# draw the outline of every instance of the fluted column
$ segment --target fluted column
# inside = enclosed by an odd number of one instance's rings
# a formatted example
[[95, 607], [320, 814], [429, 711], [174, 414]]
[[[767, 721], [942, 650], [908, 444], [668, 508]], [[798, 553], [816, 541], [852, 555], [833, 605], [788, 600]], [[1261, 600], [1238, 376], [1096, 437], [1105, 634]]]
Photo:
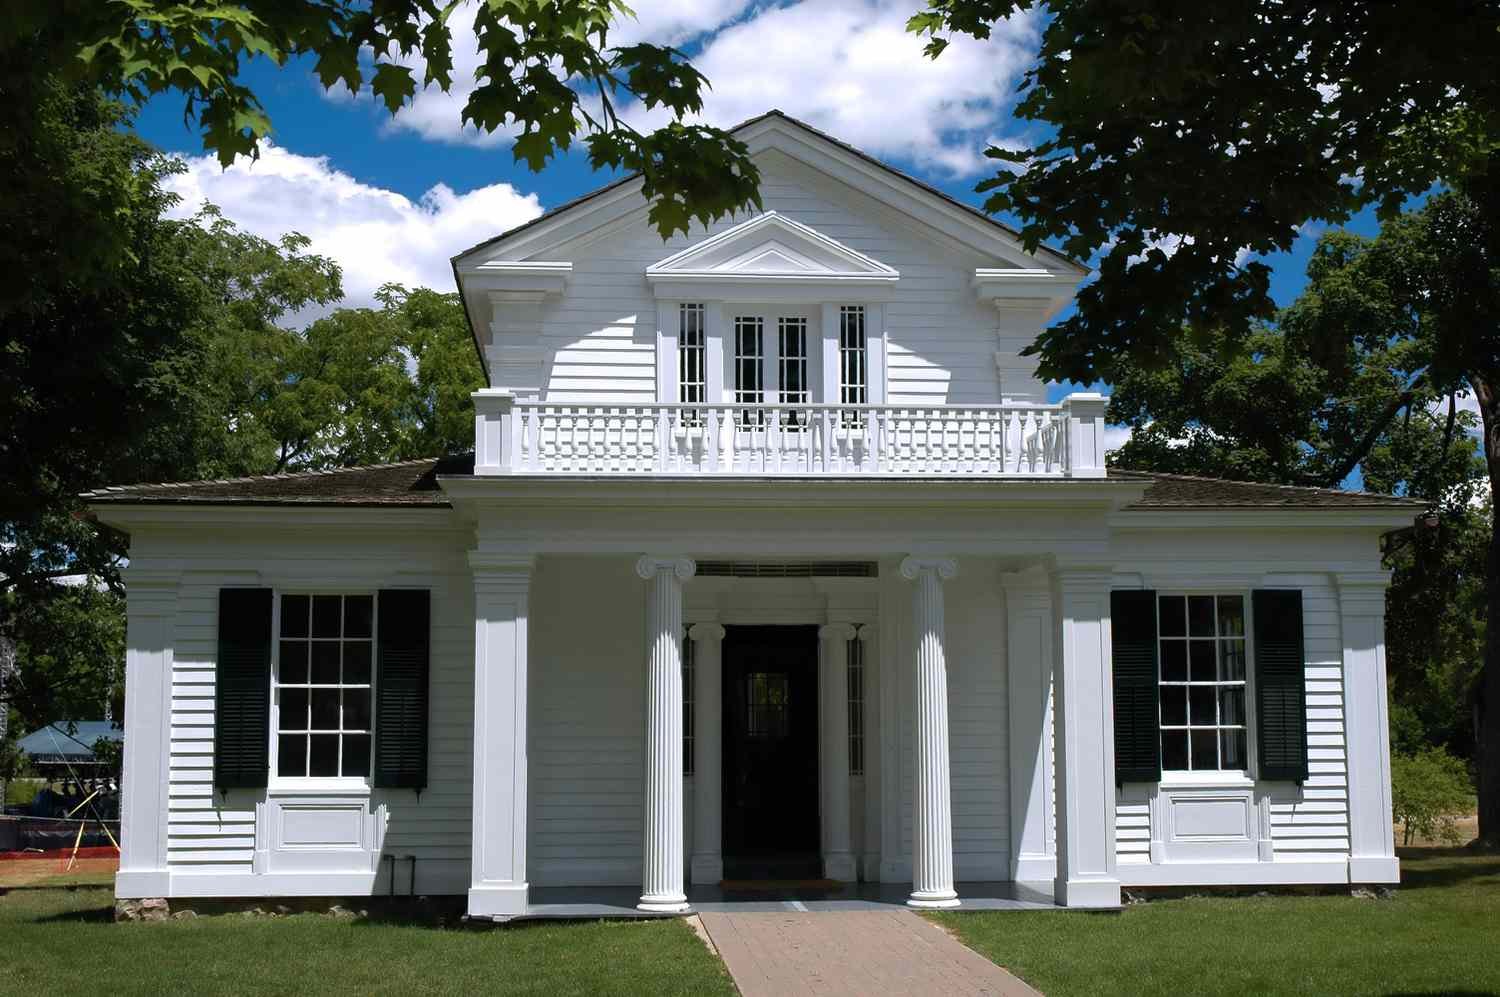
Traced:
[[848, 642], [855, 637], [855, 628], [846, 622], [824, 625], [820, 630], [821, 651], [820, 658], [821, 760], [823, 865], [825, 879], [852, 883], [857, 877], [851, 848], [848, 709]]
[[702, 622], [690, 627], [689, 636], [694, 644], [695, 721], [694, 744], [694, 850], [690, 865], [692, 882], [696, 885], [718, 883], [723, 879], [722, 838], [722, 690], [722, 651], [725, 628], [718, 623]]
[[915, 780], [913, 810], [913, 889], [907, 905], [926, 908], [959, 906], [954, 883], [943, 592], [942, 582], [955, 577], [957, 569], [953, 559], [907, 557], [900, 565], [901, 576], [915, 582], [912, 622], [916, 648], [914, 711], [915, 717]]
[[697, 566], [688, 558], [643, 556], [636, 564], [637, 575], [648, 582], [647, 605], [648, 675], [643, 890], [638, 909], [660, 912], [678, 912], [688, 909], [683, 885], [684, 871], [682, 719], [683, 705], [681, 677], [682, 582], [693, 576]]

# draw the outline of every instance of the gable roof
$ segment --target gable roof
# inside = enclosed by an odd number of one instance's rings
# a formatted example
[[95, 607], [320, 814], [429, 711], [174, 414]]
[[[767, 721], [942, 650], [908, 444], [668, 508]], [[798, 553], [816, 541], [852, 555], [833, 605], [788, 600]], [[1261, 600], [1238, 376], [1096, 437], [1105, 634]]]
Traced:
[[[772, 119], [785, 122], [902, 181], [952, 207], [957, 208], [1016, 241], [1022, 240], [1020, 232], [989, 214], [797, 118], [773, 108], [727, 129], [732, 135]], [[457, 264], [463, 258], [555, 219], [641, 178], [641, 173], [631, 173], [546, 211], [536, 217], [462, 250], [451, 258], [457, 280]], [[1036, 252], [1082, 274], [1088, 274], [1088, 267], [1063, 253], [1042, 245]]]
[[[92, 505], [137, 504], [450, 507], [451, 503], [438, 482], [438, 476], [464, 476], [473, 474], [473, 454], [325, 471], [260, 476], [214, 481], [118, 486], [87, 493], [82, 497]], [[1371, 509], [1424, 509], [1427, 503], [1402, 497], [1372, 493], [1110, 469], [1107, 480], [1125, 483], [1149, 483], [1144, 495], [1125, 509], [1240, 509], [1329, 511]], [[1008, 484], [1025, 487], [1027, 480], [1010, 480]]]

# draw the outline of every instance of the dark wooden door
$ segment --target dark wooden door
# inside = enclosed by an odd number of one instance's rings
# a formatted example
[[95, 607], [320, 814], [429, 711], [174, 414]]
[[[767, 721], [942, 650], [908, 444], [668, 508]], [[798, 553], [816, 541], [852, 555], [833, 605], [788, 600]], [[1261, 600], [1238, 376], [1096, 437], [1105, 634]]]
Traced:
[[816, 877], [820, 866], [817, 722], [817, 628], [810, 626], [727, 626], [723, 649], [724, 766], [723, 791], [723, 836], [726, 879]]

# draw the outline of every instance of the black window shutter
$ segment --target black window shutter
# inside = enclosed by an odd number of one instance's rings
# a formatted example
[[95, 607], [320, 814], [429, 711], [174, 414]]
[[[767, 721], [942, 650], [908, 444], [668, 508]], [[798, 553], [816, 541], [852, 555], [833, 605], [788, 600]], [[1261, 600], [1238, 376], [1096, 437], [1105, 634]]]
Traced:
[[272, 615], [272, 590], [268, 588], [228, 588], [219, 590], [218, 650], [215, 677], [215, 744], [214, 773], [215, 787], [221, 791], [233, 788], [261, 788], [267, 785], [269, 763]]
[[1259, 767], [1260, 779], [1304, 782], [1308, 775], [1307, 730], [1306, 721], [1302, 594], [1300, 590], [1255, 590], [1252, 594]]
[[1115, 758], [1115, 775], [1117, 784], [1128, 782], [1158, 782], [1161, 776], [1159, 728], [1158, 650], [1156, 620], [1155, 592], [1150, 590], [1116, 590], [1111, 593], [1112, 656]]
[[376, 687], [374, 785], [381, 788], [424, 789], [427, 783], [430, 593], [426, 590], [384, 590], [379, 593]]

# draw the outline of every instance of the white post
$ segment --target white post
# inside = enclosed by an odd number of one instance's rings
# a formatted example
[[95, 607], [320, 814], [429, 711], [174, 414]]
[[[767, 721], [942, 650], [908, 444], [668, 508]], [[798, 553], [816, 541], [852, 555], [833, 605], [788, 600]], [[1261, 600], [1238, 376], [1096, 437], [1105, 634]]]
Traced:
[[509, 473], [517, 469], [516, 445], [519, 436], [514, 409], [516, 397], [512, 391], [497, 389], [482, 389], [471, 394], [475, 417], [475, 475], [492, 475]]
[[900, 565], [900, 574], [915, 583], [913, 607], [913, 633], [916, 643], [915, 712], [915, 780], [913, 810], [913, 888], [907, 905], [928, 908], [959, 906], [954, 884], [944, 617], [942, 582], [956, 577], [956, 564], [952, 559], [907, 557]]
[[1071, 477], [1097, 478], [1106, 476], [1105, 453], [1105, 415], [1109, 399], [1101, 394], [1088, 392], [1075, 392], [1065, 397], [1061, 402], [1065, 445], [1066, 474]]
[[469, 557], [475, 588], [475, 646], [471, 884], [468, 894], [469, 916], [504, 919], [527, 912], [529, 887], [526, 880], [528, 604], [534, 557], [497, 555], [474, 550]]
[[1049, 883], [1056, 877], [1056, 858], [1047, 832], [1052, 804], [1048, 718], [1052, 704], [1052, 608], [1045, 575], [1039, 571], [1004, 576], [1007, 648], [1008, 704], [1009, 708], [1011, 868], [1013, 881]]
[[693, 576], [696, 566], [689, 558], [642, 556], [636, 564], [637, 575], [647, 581], [648, 699], [643, 866], [643, 892], [637, 907], [642, 910], [673, 913], [688, 910], [684, 888], [682, 712], [683, 708], [681, 675], [682, 583]]
[[702, 622], [690, 627], [689, 636], [694, 643], [695, 730], [694, 736], [694, 850], [690, 865], [691, 880], [695, 885], [718, 884], [723, 878], [722, 839], [722, 651], [725, 632], [723, 625], [712, 622]]
[[821, 760], [820, 771], [824, 878], [832, 881], [851, 882], [857, 879], [851, 844], [848, 708], [848, 642], [855, 637], [854, 627], [846, 622], [824, 625], [819, 632], [821, 647], [820, 662]]
[[166, 897], [170, 892], [167, 860], [167, 800], [173, 645], [179, 581], [178, 573], [133, 566], [126, 570], [127, 606], [126, 694], [121, 799], [121, 858], [116, 880], [116, 896], [123, 899]]
[[881, 674], [879, 663], [878, 624], [867, 623], [859, 627], [858, 636], [861, 646], [864, 688], [864, 813], [856, 818], [864, 821], [862, 868], [862, 877], [868, 881], [879, 881], [881, 874], [881, 834], [880, 817], [883, 755], [880, 747], [883, 735], [880, 720], [880, 689], [886, 678]]
[[1344, 715], [1350, 837], [1349, 882], [1360, 884], [1392, 883], [1399, 882], [1399, 865], [1394, 849], [1384, 627], [1385, 591], [1390, 579], [1387, 572], [1337, 574], [1342, 640]]
[[1120, 896], [1116, 850], [1111, 647], [1109, 597], [1112, 572], [1098, 567], [1056, 566], [1052, 580], [1055, 612], [1054, 645], [1056, 651], [1054, 728], [1057, 790], [1057, 870], [1054, 895], [1058, 904], [1075, 907], [1118, 907]]

